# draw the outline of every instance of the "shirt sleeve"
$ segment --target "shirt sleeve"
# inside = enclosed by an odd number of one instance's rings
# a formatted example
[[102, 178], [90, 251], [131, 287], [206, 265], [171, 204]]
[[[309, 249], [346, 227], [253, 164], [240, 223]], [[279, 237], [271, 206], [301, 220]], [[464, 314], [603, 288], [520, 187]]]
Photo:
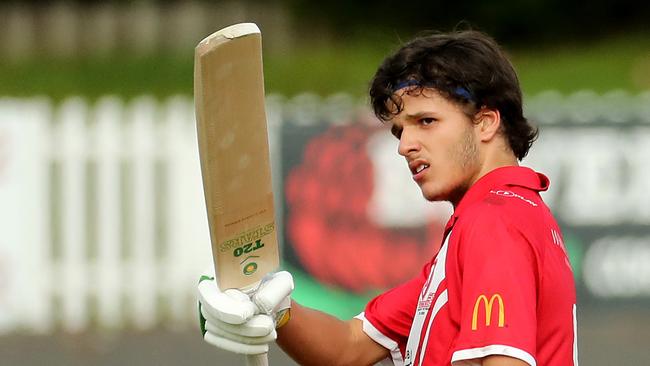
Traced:
[[428, 276], [431, 266], [430, 261], [423, 269], [419, 275], [405, 283], [390, 290], [372, 299], [367, 305], [364, 312], [356, 317], [364, 321], [364, 331], [374, 340], [378, 343], [389, 349], [393, 355], [393, 360], [397, 356], [395, 352], [403, 353], [405, 349], [414, 315], [416, 310], [418, 298], [421, 290]]
[[469, 229], [465, 230], [459, 240], [458, 265], [460, 276], [461, 307], [459, 335], [455, 344], [452, 357], [452, 365], [472, 365], [471, 361], [492, 355], [503, 355], [520, 359], [532, 366], [535, 366], [536, 330], [537, 257], [533, 248], [520, 231], [502, 212], [484, 212], [465, 223]]

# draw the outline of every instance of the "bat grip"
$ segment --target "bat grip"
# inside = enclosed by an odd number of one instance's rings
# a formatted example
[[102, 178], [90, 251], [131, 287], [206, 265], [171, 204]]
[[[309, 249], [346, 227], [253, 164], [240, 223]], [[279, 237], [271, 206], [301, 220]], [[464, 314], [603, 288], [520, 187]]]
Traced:
[[247, 355], [246, 358], [246, 366], [268, 366], [268, 355], [269, 354], [265, 353], [263, 354], [251, 355]]

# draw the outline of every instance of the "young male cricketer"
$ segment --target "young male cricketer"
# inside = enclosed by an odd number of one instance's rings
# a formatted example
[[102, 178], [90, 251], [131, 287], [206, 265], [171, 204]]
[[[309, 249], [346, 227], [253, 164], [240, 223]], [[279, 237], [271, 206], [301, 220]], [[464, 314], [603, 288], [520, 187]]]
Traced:
[[[392, 126], [392, 132], [399, 141], [398, 153], [403, 156], [424, 197], [430, 201], [450, 201], [455, 209], [446, 226], [444, 242], [415, 278], [374, 298], [355, 319], [344, 321], [299, 305], [288, 298], [268, 304], [281, 288], [293, 289], [292, 277], [285, 271], [272, 276], [250, 297], [232, 290], [221, 293], [212, 280], [199, 283], [200, 312], [205, 319], [204, 340], [218, 347], [240, 353], [260, 353], [268, 350], [268, 343], [276, 339], [282, 349], [300, 364], [311, 365], [527, 365], [554, 366], [577, 365], [576, 300], [573, 277], [558, 225], [538, 193], [548, 188], [550, 182], [544, 175], [519, 165], [538, 134], [523, 115], [521, 93], [515, 70], [497, 44], [486, 35], [472, 30], [415, 38], [383, 62], [372, 81], [370, 95], [375, 115]], [[258, 309], [270, 307], [275, 309], [268, 316]]]

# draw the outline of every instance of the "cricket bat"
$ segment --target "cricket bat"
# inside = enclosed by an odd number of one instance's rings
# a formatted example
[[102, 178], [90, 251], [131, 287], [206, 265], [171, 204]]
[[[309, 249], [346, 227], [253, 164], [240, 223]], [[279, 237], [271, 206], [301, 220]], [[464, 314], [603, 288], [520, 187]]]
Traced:
[[[261, 32], [254, 23], [240, 23], [220, 30], [203, 39], [195, 49], [194, 80], [194, 94], [198, 141], [203, 184], [217, 284], [221, 290], [236, 288], [245, 292], [254, 290], [265, 274], [277, 270], [279, 263], [278, 244], [276, 231], [270, 161], [265, 107], [261, 39]], [[247, 365], [268, 365], [267, 354], [247, 356]]]

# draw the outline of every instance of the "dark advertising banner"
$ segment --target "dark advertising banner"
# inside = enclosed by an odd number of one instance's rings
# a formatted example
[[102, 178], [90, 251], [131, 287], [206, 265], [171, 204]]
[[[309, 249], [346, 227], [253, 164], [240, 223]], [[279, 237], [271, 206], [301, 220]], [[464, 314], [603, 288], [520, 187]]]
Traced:
[[590, 123], [567, 121], [559, 125], [544, 126], [540, 140], [525, 163], [547, 173], [553, 183], [545, 199], [556, 214], [563, 229], [565, 240], [572, 255], [572, 262], [578, 283], [579, 299], [583, 305], [602, 303], [637, 302], [650, 300], [650, 178], [650, 123], [636, 120], [606, 124], [597, 120]]

